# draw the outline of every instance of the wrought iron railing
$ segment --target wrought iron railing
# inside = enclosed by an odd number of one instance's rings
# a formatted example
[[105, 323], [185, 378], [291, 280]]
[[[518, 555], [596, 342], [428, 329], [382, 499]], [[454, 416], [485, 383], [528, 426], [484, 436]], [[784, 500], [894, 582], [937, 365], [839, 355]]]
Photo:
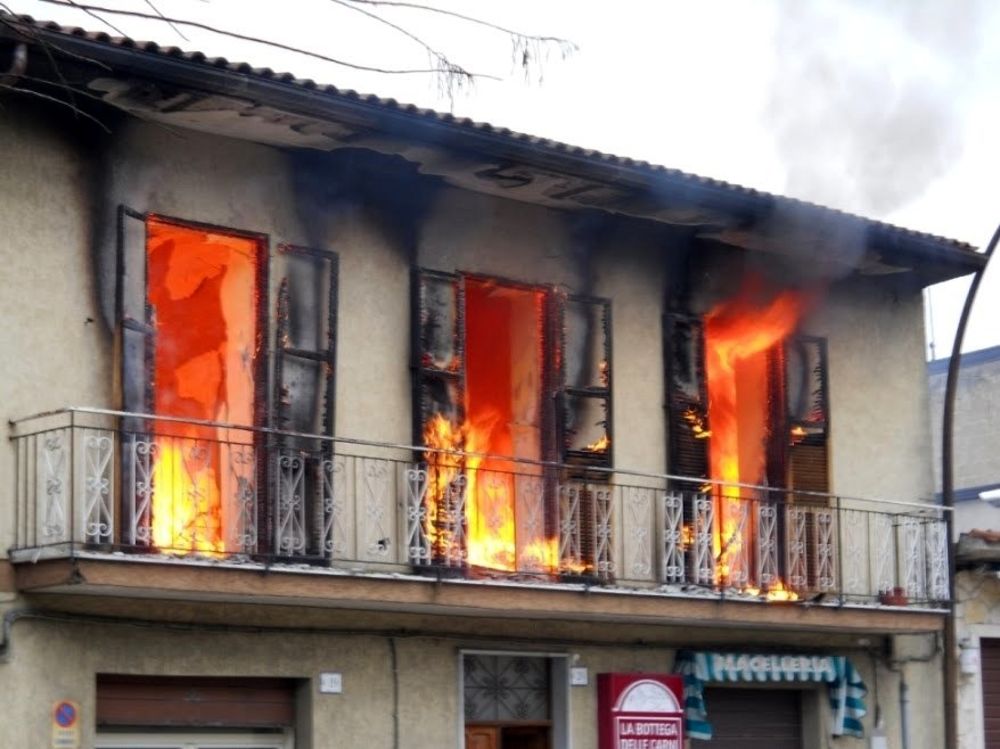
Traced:
[[91, 409], [66, 409], [14, 422], [16, 504], [14, 561], [114, 552], [255, 563], [309, 563], [355, 573], [383, 570], [420, 574], [631, 587], [672, 594], [818, 602], [944, 605], [948, 597], [946, 525], [941, 507], [930, 504], [869, 500], [750, 486], [725, 486], [697, 479], [433, 451], [424, 448]]

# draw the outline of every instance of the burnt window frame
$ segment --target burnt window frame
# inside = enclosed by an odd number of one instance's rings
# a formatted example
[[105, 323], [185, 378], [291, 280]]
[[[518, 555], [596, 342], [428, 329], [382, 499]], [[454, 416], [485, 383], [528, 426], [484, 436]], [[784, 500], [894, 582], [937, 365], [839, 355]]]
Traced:
[[[465, 418], [465, 295], [464, 278], [463, 274], [416, 267], [411, 270], [411, 352], [413, 432], [413, 445], [423, 445], [426, 423], [433, 414], [426, 413], [426, 394], [429, 388], [435, 386], [446, 388], [450, 385], [457, 389], [458, 397], [454, 405], [457, 423], [462, 423]], [[428, 348], [425, 344], [424, 296], [425, 282], [452, 285], [455, 306], [452, 349], [457, 364], [456, 368], [430, 366], [427, 360]]]
[[[567, 293], [556, 285], [525, 282], [496, 275], [462, 271], [450, 272], [416, 266], [411, 271], [411, 356], [414, 444], [423, 446], [427, 418], [432, 414], [425, 414], [425, 389], [431, 382], [452, 383], [458, 388], [458, 402], [454, 404], [458, 423], [465, 420], [466, 374], [466, 340], [465, 279], [494, 282], [504, 286], [543, 293], [541, 405], [540, 418], [542, 453], [540, 462], [609, 469], [613, 466], [613, 384], [612, 299], [604, 297]], [[566, 343], [565, 313], [569, 303], [601, 307], [602, 360], [606, 365], [602, 386], [568, 386], [565, 381]], [[453, 350], [458, 366], [444, 369], [427, 365], [426, 355], [423, 294], [425, 280], [452, 285], [454, 290], [455, 314]], [[567, 419], [567, 400], [570, 396], [604, 401], [604, 433], [609, 441], [608, 448], [601, 452], [570, 450], [565, 427]]]
[[[784, 410], [783, 438], [785, 447], [784, 466], [787, 488], [792, 498], [798, 498], [800, 492], [819, 491], [824, 494], [830, 494], [832, 486], [830, 456], [831, 430], [831, 422], [829, 392], [829, 346], [827, 337], [801, 333], [794, 333], [783, 342], [784, 365], [783, 370], [783, 387], [786, 391], [782, 406]], [[789, 374], [789, 348], [796, 345], [815, 346], [817, 354], [818, 380], [817, 406], [823, 418], [817, 420], [794, 418], [789, 407], [787, 393]], [[824, 453], [825, 473], [822, 478], [823, 490], [801, 488], [795, 485], [792, 469], [793, 451], [800, 444], [822, 445]], [[808, 436], [798, 442], [793, 441], [793, 429], [798, 427], [806, 431]], [[806, 494], [800, 499], [807, 499], [810, 495]], [[810, 435], [808, 430], [815, 430]], [[804, 398], [810, 396], [804, 393]]]
[[[270, 302], [271, 236], [265, 233], [183, 218], [156, 211], [140, 211], [122, 202], [116, 212], [115, 295], [115, 369], [122, 412], [117, 429], [122, 434], [132, 434], [147, 440], [153, 437], [152, 428], [157, 416], [154, 409], [155, 336], [156, 330], [154, 312], [149, 300], [148, 253], [148, 223], [153, 219], [188, 229], [237, 237], [253, 241], [259, 250], [255, 259], [257, 305], [254, 365], [253, 424], [244, 425], [255, 428], [253, 442], [256, 455], [266, 454], [267, 442], [260, 428], [268, 425], [271, 359], [269, 347], [270, 333]], [[126, 314], [125, 303], [126, 286], [131, 275], [128, 271], [129, 256], [135, 252], [127, 236], [126, 223], [131, 220], [141, 223], [142, 290], [143, 320]], [[134, 410], [130, 407], [126, 373], [131, 364], [124, 339], [130, 331], [143, 336], [142, 380], [142, 408]], [[139, 509], [142, 514], [137, 520], [137, 536], [134, 543], [121, 542], [121, 546], [137, 550], [154, 550], [151, 528], [151, 504]], [[123, 477], [133, 461], [126, 440], [122, 439], [118, 497], [120, 517], [131, 516], [125, 494], [121, 489]], [[258, 502], [256, 510], [258, 528], [262, 527], [271, 501]], [[258, 487], [268, 486], [266, 461], [259, 461], [257, 467]]]
[[[794, 331], [768, 353], [769, 389], [769, 410], [771, 422], [771, 435], [765, 448], [766, 459], [765, 474], [773, 492], [791, 499], [801, 490], [791, 484], [790, 466], [792, 449], [791, 430], [797, 426], [820, 429], [826, 450], [827, 472], [824, 493], [830, 494], [829, 456], [830, 428], [828, 338]], [[681, 438], [685, 438], [684, 431], [691, 432], [694, 424], [684, 418], [683, 405], [697, 409], [698, 427], [711, 432], [705, 363], [704, 321], [698, 315], [672, 311], [664, 314], [665, 413], [667, 420], [667, 473], [680, 479], [692, 479], [692, 482], [678, 482], [678, 488], [692, 489], [699, 479], [710, 479], [709, 439], [702, 439], [701, 456], [691, 457], [680, 453]], [[820, 405], [824, 418], [817, 422], [791, 418], [787, 401], [788, 369], [788, 348], [800, 342], [818, 347], [819, 355]], [[698, 358], [686, 364], [697, 376], [698, 400], [692, 401], [677, 392], [676, 377], [678, 337], [675, 330], [682, 325], [693, 331], [691, 346], [697, 350]]]
[[[556, 410], [557, 443], [560, 450], [560, 461], [564, 464], [589, 468], [611, 469], [614, 465], [614, 440], [613, 379], [612, 300], [604, 297], [578, 294], [566, 294], [559, 305], [559, 331], [561, 338], [554, 368], [558, 381], [559, 392]], [[566, 338], [568, 329], [565, 318], [568, 309], [571, 304], [590, 306], [598, 310], [600, 318], [597, 330], [602, 342], [602, 349], [599, 361], [604, 363], [604, 373], [597, 373], [603, 384], [585, 386], [569, 385], [566, 380], [566, 353], [568, 349]], [[604, 434], [608, 441], [605, 449], [601, 451], [589, 451], [582, 449], [571, 449], [566, 428], [569, 412], [568, 400], [575, 398], [603, 401], [603, 420]]]
[[[340, 276], [339, 255], [336, 251], [282, 242], [277, 244], [270, 256], [270, 266], [276, 278], [280, 278], [272, 301], [275, 310], [274, 343], [270, 351], [272, 381], [268, 401], [268, 426], [276, 432], [270, 443], [271, 460], [266, 461], [268, 496], [265, 513], [262, 551], [274, 558], [299, 562], [326, 563], [333, 557], [333, 551], [322, 537], [322, 530], [330, 519], [326, 516], [333, 509], [325, 507], [322, 498], [322, 467], [335, 456], [337, 363]], [[289, 324], [291, 299], [288, 276], [281, 276], [281, 257], [290, 257], [317, 263], [329, 263], [329, 286], [326, 291], [326, 347], [312, 351], [290, 345]], [[327, 440], [289, 435], [283, 413], [286, 402], [283, 376], [283, 364], [290, 359], [315, 362], [325, 369], [322, 398], [323, 404], [319, 429], [312, 433]], [[307, 498], [305, 539], [306, 547], [301, 553], [282, 553], [277, 537], [278, 529], [275, 518], [279, 498], [277, 461], [286, 450], [299, 452], [304, 462], [303, 473], [304, 488], [303, 496]]]
[[[118, 429], [150, 438], [151, 425], [157, 416], [154, 412], [155, 321], [149, 299], [148, 256], [148, 221], [154, 219], [189, 229], [238, 237], [254, 241], [258, 249], [255, 260], [257, 301], [255, 346], [253, 412], [254, 446], [257, 455], [258, 499], [256, 512], [258, 527], [257, 556], [270, 557], [275, 553], [274, 505], [278, 496], [270, 458], [283, 438], [266, 434], [264, 428], [281, 431], [278, 423], [281, 399], [281, 363], [288, 357], [319, 361], [327, 366], [321, 436], [335, 437], [338, 312], [340, 284], [339, 255], [334, 251], [287, 243], [274, 244], [270, 234], [182, 218], [155, 211], [139, 211], [125, 204], [119, 204], [116, 217], [115, 295], [116, 374], [123, 411], [139, 416], [121, 416]], [[311, 352], [282, 344], [282, 326], [277, 310], [289, 304], [287, 284], [280, 284], [273, 294], [270, 286], [273, 275], [280, 271], [277, 261], [284, 254], [330, 262], [327, 320], [327, 348]], [[130, 332], [142, 336], [141, 374], [129, 373], [141, 381], [141, 408], [132, 409], [126, 382], [128, 368], [135, 365], [126, 354], [125, 338]], [[141, 283], [142, 311], [141, 320], [126, 310], [126, 284]], [[329, 561], [330, 550], [320, 548], [314, 552], [283, 557], [301, 561]], [[129, 221], [139, 222], [132, 229], [141, 231], [141, 248], [131, 247]], [[141, 280], [128, 268], [137, 251], [142, 257]], [[322, 440], [320, 456], [332, 458], [334, 450], [332, 440]], [[152, 540], [150, 535], [131, 546], [139, 550], [153, 550]], [[127, 449], [123, 442], [122, 466], [128, 466]], [[118, 491], [124, 517], [126, 497]], [[148, 529], [150, 520], [147, 509], [143, 524]], [[315, 496], [312, 501], [318, 509], [322, 502]], [[272, 327], [272, 305], [276, 312]]]

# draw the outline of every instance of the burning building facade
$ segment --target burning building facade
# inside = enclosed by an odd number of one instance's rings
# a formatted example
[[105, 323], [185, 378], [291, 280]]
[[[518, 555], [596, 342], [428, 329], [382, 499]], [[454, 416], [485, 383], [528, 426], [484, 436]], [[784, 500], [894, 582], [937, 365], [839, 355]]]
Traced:
[[[1, 210], [11, 282], [4, 339], [12, 363], [0, 384], [11, 420], [2, 521], [8, 603], [0, 679], [23, 685], [0, 711], [10, 743], [34, 745], [50, 734], [49, 706], [74, 704], [86, 746], [344, 746], [596, 747], [597, 673], [685, 671], [690, 686], [688, 732], [711, 746], [733, 746], [739, 731], [784, 746], [812, 746], [835, 734], [850, 748], [876, 726], [862, 683], [878, 688], [886, 732], [899, 737], [896, 669], [906, 668], [926, 728], [912, 746], [938, 746], [941, 688], [934, 645], [948, 607], [947, 546], [942, 513], [933, 503], [922, 355], [921, 287], [977, 268], [978, 257], [966, 246], [753, 191], [191, 56], [12, 19], [1, 43], [27, 49], [32, 80], [56, 80], [46, 41], [112, 134], [91, 133], [44, 104], [5, 102], [4, 140], [12, 144]], [[768, 681], [766, 697], [742, 682]]]

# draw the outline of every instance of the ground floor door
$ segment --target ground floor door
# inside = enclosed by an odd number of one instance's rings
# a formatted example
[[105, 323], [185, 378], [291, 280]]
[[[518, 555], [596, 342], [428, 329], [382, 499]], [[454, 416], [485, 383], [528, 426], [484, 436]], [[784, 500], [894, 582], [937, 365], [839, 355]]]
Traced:
[[194, 733], [149, 732], [141, 733], [111, 733], [99, 734], [94, 749], [294, 749], [293, 739], [289, 733], [222, 732]]
[[795, 690], [745, 689], [714, 688], [705, 690], [705, 701], [713, 731], [713, 739], [706, 743], [706, 748], [717, 749], [805, 749], [802, 733], [802, 692]]
[[465, 749], [550, 749], [550, 728], [546, 726], [528, 726], [517, 724], [486, 726], [465, 725]]
[[1000, 639], [985, 639], [981, 641], [981, 682], [983, 706], [984, 728], [984, 743], [985, 749], [1000, 749]]

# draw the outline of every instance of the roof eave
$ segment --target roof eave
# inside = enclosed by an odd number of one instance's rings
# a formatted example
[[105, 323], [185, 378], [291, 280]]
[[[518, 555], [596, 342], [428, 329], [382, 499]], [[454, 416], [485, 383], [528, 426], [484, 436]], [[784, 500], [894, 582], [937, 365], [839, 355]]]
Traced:
[[[296, 114], [366, 127], [458, 151], [480, 153], [631, 188], [675, 193], [693, 203], [751, 218], [769, 215], [779, 202], [804, 211], [818, 211], [863, 225], [874, 247], [903, 253], [928, 266], [931, 276], [953, 277], [977, 271], [985, 266], [985, 257], [970, 247], [942, 238], [911, 231], [793, 199], [737, 187], [638, 161], [594, 154], [585, 149], [561, 144], [542, 143], [530, 137], [488, 125], [469, 127], [448, 116], [413, 107], [391, 107], [377, 97], [342, 91], [334, 87], [255, 71], [247, 65], [245, 72], [215, 64], [209, 59], [191, 60], [175, 49], [150, 52], [131, 42], [116, 43], [37, 25], [32, 32], [45, 37], [67, 52], [106, 64], [117, 71], [142, 76], [216, 94], [245, 98]], [[2, 25], [0, 35], [32, 41], [31, 37]]]

